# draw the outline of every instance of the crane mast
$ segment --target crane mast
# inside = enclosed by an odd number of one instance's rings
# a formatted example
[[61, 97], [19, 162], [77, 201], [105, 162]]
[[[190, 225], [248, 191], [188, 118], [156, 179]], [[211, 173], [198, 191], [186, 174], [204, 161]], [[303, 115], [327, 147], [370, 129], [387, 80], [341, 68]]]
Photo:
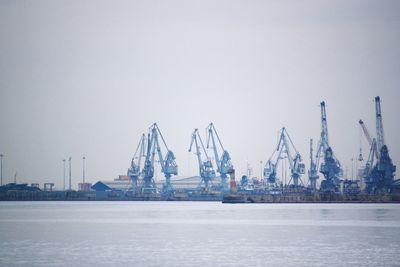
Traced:
[[[198, 161], [199, 171], [201, 179], [202, 179], [201, 184], [204, 183], [204, 188], [205, 192], [210, 190], [209, 183], [214, 179], [216, 175], [211, 161], [204, 146], [203, 142], [197, 128], [193, 131], [190, 146], [188, 151], [191, 152], [194, 143], [196, 151], [195, 153], [197, 157]], [[202, 150], [204, 154], [206, 159], [202, 161], [202, 156], [201, 152]]]
[[366, 126], [363, 121], [364, 120], [359, 120], [359, 123], [367, 140], [370, 146], [372, 146], [373, 142], [373, 140]]
[[383, 126], [381, 109], [380, 98], [378, 95], [376, 98], [375, 96], [375, 100], [376, 118], [376, 123], [377, 141], [377, 145], [378, 153], [379, 155], [382, 148], [385, 144], [384, 139], [384, 135]]
[[[230, 175], [233, 171], [234, 170], [233, 166], [231, 162], [231, 158], [227, 150], [225, 150], [220, 139], [218, 134], [215, 128], [213, 123], [210, 123], [208, 127], [207, 128], [208, 133], [207, 140], [207, 148], [210, 148], [210, 140], [212, 143], [212, 148], [214, 152], [216, 167], [217, 165], [217, 172], [220, 172], [222, 190], [224, 191], [228, 191], [229, 190], [228, 179], [228, 175]], [[219, 156], [218, 150], [215, 138], [217, 139], [220, 149], [222, 152], [221, 159]]]
[[320, 104], [321, 112], [321, 130], [320, 139], [318, 143], [316, 155], [316, 164], [317, 168], [319, 166], [319, 162], [322, 155], [329, 148], [329, 144], [328, 129], [326, 113], [325, 103], [323, 100]]

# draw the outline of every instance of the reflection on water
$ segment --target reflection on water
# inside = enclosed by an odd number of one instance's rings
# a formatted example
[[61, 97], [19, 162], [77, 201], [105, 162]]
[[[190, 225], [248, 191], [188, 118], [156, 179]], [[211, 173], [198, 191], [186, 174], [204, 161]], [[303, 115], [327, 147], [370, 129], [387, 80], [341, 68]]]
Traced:
[[20, 265], [31, 266], [69, 266], [73, 265], [124, 266], [283, 266], [395, 266], [400, 262], [400, 206], [393, 204], [245, 204], [231, 205], [212, 202], [3, 202], [0, 205], [0, 266]]

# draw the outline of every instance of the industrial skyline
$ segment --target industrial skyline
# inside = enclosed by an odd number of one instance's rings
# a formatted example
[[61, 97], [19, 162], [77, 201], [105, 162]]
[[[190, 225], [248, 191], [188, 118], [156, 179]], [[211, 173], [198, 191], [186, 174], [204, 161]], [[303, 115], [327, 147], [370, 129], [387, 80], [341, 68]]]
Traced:
[[[88, 182], [113, 178], [126, 173], [139, 139], [155, 121], [175, 154], [180, 176], [198, 175], [195, 155], [188, 152], [193, 129], [198, 128], [202, 138], [210, 121], [215, 124], [231, 157], [238, 175], [246, 174], [247, 162], [252, 166], [255, 177], [260, 173], [260, 161], [266, 162], [275, 148], [280, 128], [286, 127], [308, 170], [309, 164], [309, 138], [318, 143], [320, 131], [319, 102], [326, 101], [329, 138], [335, 154], [344, 167], [351, 169], [351, 159], [358, 158], [361, 137], [363, 155], [367, 157], [369, 147], [362, 134], [358, 121], [362, 119], [375, 136], [374, 96], [382, 98], [382, 111], [386, 142], [395, 165], [400, 166], [398, 103], [400, 96], [400, 3], [394, 1], [334, 1], [327, 3], [290, 2], [247, 4], [243, 1], [188, 3], [177, 1], [151, 3], [139, 1], [111, 3], [92, 1], [52, 5], [52, 1], [41, 1], [35, 4], [3, 1], [0, 5], [0, 33], [3, 37], [0, 46], [0, 152], [3, 156], [3, 183], [12, 182], [17, 171], [19, 182], [55, 182], [58, 189], [63, 187], [63, 160], [72, 157], [72, 188], [85, 177]], [[82, 163], [87, 167], [82, 174]]]

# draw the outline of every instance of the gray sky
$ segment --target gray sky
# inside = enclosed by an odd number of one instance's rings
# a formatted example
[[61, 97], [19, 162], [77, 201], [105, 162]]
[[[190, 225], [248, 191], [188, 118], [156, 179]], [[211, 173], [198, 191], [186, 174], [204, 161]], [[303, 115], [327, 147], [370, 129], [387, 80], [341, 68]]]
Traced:
[[[187, 152], [192, 131], [196, 126], [203, 134], [208, 122], [213, 121], [239, 175], [244, 174], [247, 159], [256, 175], [260, 173], [260, 160], [266, 161], [275, 148], [278, 130], [285, 125], [308, 167], [309, 163], [309, 138], [318, 139], [320, 128], [319, 101], [326, 101], [331, 146], [342, 164], [350, 166], [350, 158], [358, 156], [360, 133], [358, 121], [361, 117], [375, 136], [374, 104], [373, 97], [381, 95], [386, 141], [395, 164], [400, 167], [400, 151], [398, 107], [400, 96], [400, 1], [116, 1], [11, 1], [0, 0], [0, 153], [4, 154], [4, 182], [11, 182], [16, 171], [21, 182], [55, 182], [58, 187], [62, 186], [62, 158], [73, 157], [73, 184], [81, 181], [82, 155], [86, 156], [88, 180], [111, 179], [120, 174], [125, 174], [141, 134], [154, 122], [158, 123], [170, 147], [176, 155], [180, 175], [196, 175], [197, 171], [195, 156]], [[369, 153], [363, 138], [364, 158]]]

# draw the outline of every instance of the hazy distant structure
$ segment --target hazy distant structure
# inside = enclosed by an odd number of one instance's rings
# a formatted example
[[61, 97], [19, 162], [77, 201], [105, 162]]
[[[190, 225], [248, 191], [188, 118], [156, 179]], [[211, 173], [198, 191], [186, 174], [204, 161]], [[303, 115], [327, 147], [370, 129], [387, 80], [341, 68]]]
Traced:
[[4, 185], [3, 184], [3, 159], [4, 155], [2, 154], [0, 154], [0, 178], [1, 176], [0, 181], [0, 186]]
[[[318, 143], [315, 159], [311, 161], [309, 173], [310, 186], [315, 188], [316, 184], [316, 179], [318, 179], [317, 168], [320, 167], [319, 172], [323, 174], [325, 179], [321, 183], [320, 189], [323, 191], [328, 191], [338, 193], [340, 192], [340, 179], [342, 175], [342, 170], [341, 165], [339, 161], [334, 155], [333, 151], [329, 144], [328, 128], [325, 103], [323, 100], [320, 104], [321, 112], [321, 130], [320, 139]], [[319, 165], [321, 157], [323, 160], [320, 166]], [[311, 147], [310, 154], [312, 151]]]
[[[211, 122], [207, 128], [208, 133], [207, 138], [207, 148], [211, 148], [213, 150], [215, 163], [217, 167], [217, 172], [220, 173], [222, 190], [225, 191], [229, 191], [228, 179], [228, 175], [233, 173], [234, 168], [231, 162], [231, 158], [228, 152], [224, 147], [218, 134], [215, 128], [213, 123]], [[222, 155], [220, 155], [218, 150], [222, 151]], [[217, 145], [215, 138], [218, 142]], [[218, 146], [219, 144], [219, 150]], [[211, 142], [211, 147], [210, 145]]]
[[283, 159], [284, 154], [288, 160], [289, 166], [291, 172], [291, 176], [290, 180], [288, 184], [295, 186], [304, 185], [304, 184], [300, 176], [305, 173], [305, 165], [301, 162], [302, 160], [300, 153], [297, 150], [285, 127], [283, 127], [280, 132], [280, 136], [276, 150], [275, 149], [273, 153], [266, 163], [264, 169], [264, 177], [270, 184], [274, 185], [276, 182], [277, 169], [281, 159]]
[[66, 159], [61, 160], [63, 161], [63, 189], [65, 192], [66, 180], [65, 182], [66, 174], [65, 176], [66, 172], [66, 164], [65, 166]]
[[72, 171], [71, 166], [72, 157], [69, 157], [69, 161], [68, 159], [69, 163], [69, 189], [71, 192], [72, 188], [72, 183], [71, 174], [72, 176], [71, 171]]
[[84, 155], [82, 158], [82, 165], [83, 163], [82, 168], [82, 180], [84, 184], [85, 182], [85, 162], [86, 158]]
[[317, 170], [317, 166], [315, 160], [313, 156], [313, 139], [310, 139], [310, 166], [308, 171], [309, 185], [308, 185], [312, 190], [316, 190], [317, 188], [317, 181], [319, 178]]
[[[188, 151], [191, 152], [192, 150], [193, 145], [195, 145], [195, 153], [197, 157], [199, 169], [199, 173], [201, 178], [201, 182], [199, 186], [201, 187], [202, 184], [204, 184], [204, 190], [209, 192], [210, 188], [209, 182], [210, 183], [216, 176], [216, 174], [211, 160], [209, 156], [208, 155], [203, 142], [197, 128], [193, 131], [190, 146]], [[202, 154], [203, 153], [205, 157], [205, 159], [203, 159]]]
[[[375, 99], [376, 137], [377, 138], [372, 138], [362, 120], [359, 121], [365, 136], [370, 146], [370, 153], [364, 169], [364, 178], [366, 185], [366, 191], [371, 194], [378, 193], [386, 193], [390, 191], [394, 178], [396, 167], [392, 162], [392, 160], [389, 155], [389, 150], [384, 139], [384, 132], [381, 108], [381, 103], [380, 98], [378, 95]], [[375, 159], [377, 160], [375, 166], [374, 163]]]

